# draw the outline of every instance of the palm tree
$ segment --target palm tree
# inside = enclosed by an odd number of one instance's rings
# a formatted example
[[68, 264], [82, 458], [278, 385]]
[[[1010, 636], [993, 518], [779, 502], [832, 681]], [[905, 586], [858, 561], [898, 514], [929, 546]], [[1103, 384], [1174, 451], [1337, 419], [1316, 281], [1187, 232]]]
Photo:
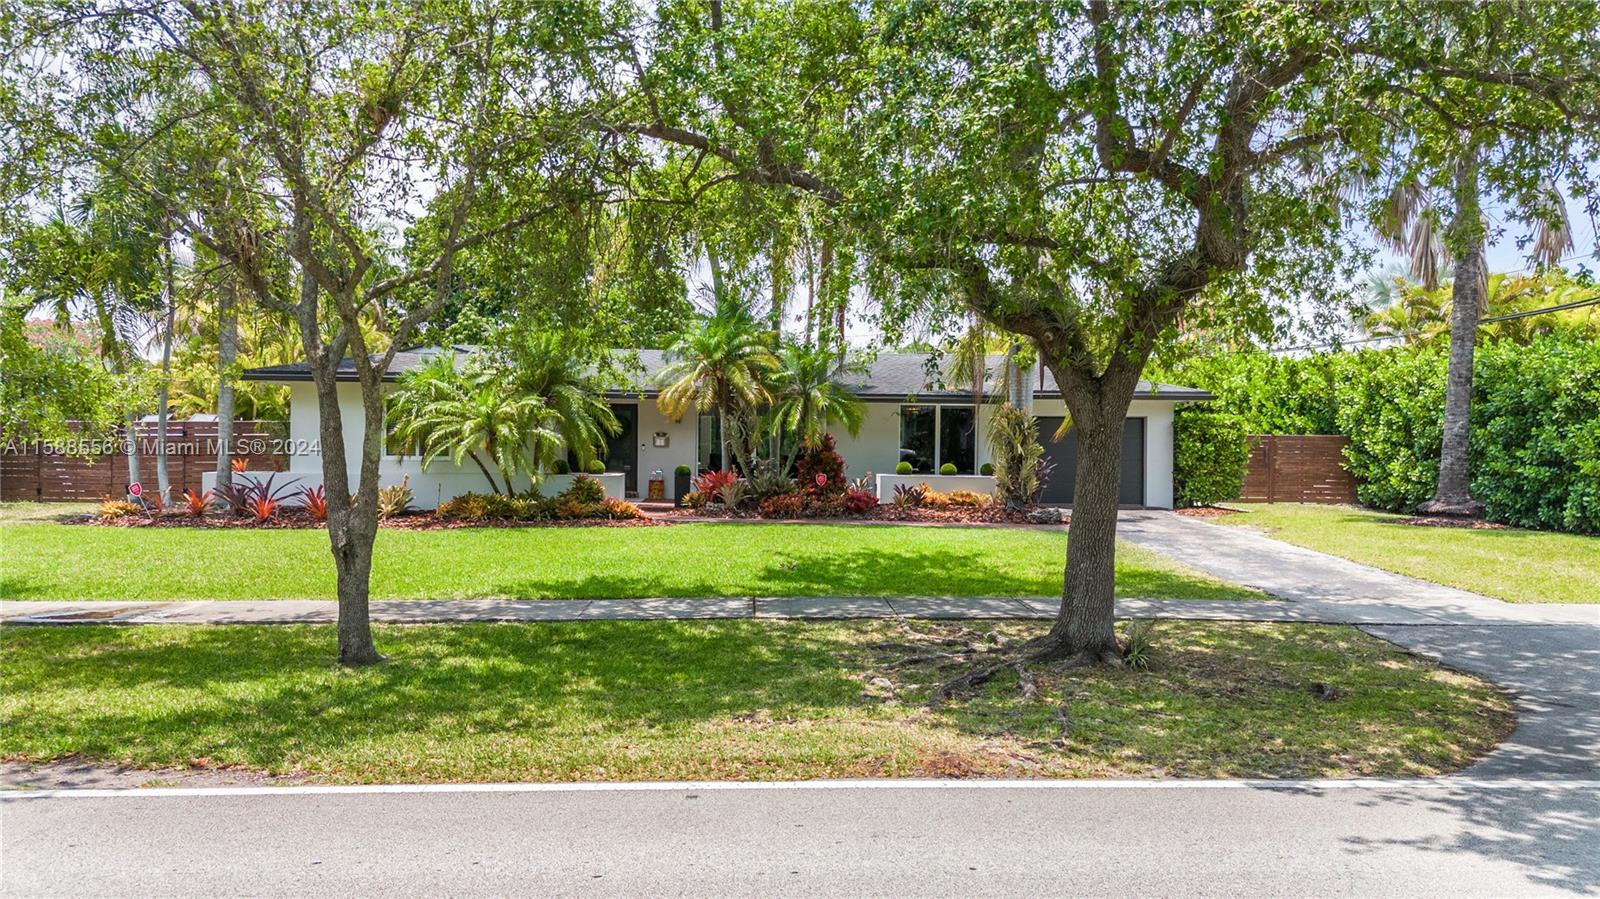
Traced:
[[[691, 410], [708, 411], [715, 408], [719, 416], [723, 465], [728, 468], [731, 446], [741, 453], [740, 463], [748, 472], [751, 461], [745, 445], [751, 429], [746, 426], [757, 410], [772, 400], [769, 381], [782, 364], [771, 348], [772, 336], [762, 329], [747, 309], [737, 303], [721, 302], [716, 313], [692, 326], [667, 349], [668, 364], [660, 371], [658, 408], [672, 420], [679, 420]], [[737, 440], [730, 429], [732, 425], [739, 429]]]
[[1448, 300], [1444, 291], [1437, 289], [1431, 290], [1396, 279], [1389, 286], [1392, 302], [1368, 314], [1362, 320], [1362, 328], [1369, 337], [1396, 339], [1409, 347], [1431, 341], [1445, 332], [1449, 321]]
[[[1479, 515], [1484, 507], [1470, 493], [1470, 412], [1474, 351], [1480, 315], [1487, 301], [1486, 231], [1480, 206], [1482, 142], [1468, 139], [1450, 174], [1449, 193], [1454, 212], [1442, 238], [1428, 192], [1414, 180], [1399, 181], [1387, 201], [1381, 232], [1396, 250], [1409, 256], [1411, 273], [1430, 291], [1438, 286], [1438, 271], [1453, 264], [1450, 306], [1450, 343], [1440, 463], [1435, 495], [1418, 509], [1426, 514]], [[1540, 264], [1554, 266], [1574, 244], [1564, 202], [1555, 184], [1547, 179], [1525, 215], [1536, 225], [1531, 255]]]
[[581, 466], [605, 455], [608, 437], [620, 434], [621, 426], [604, 396], [603, 390], [580, 356], [558, 336], [548, 331], [526, 336], [511, 346], [503, 362], [508, 380], [518, 394], [538, 398], [553, 415], [555, 426], [565, 447], [576, 456]]
[[[406, 447], [420, 442], [423, 467], [447, 453], [456, 465], [470, 458], [486, 478], [492, 491], [513, 495], [512, 479], [521, 472], [535, 476], [542, 465], [551, 461], [563, 444], [554, 415], [538, 397], [507, 390], [499, 377], [487, 367], [457, 369], [453, 352], [437, 357], [417, 372], [408, 374], [391, 400], [389, 412], [394, 418], [392, 436]], [[498, 470], [502, 480], [498, 484], [485, 458]]]
[[792, 450], [782, 460], [780, 471], [787, 472], [804, 444], [817, 443], [833, 423], [843, 424], [853, 437], [859, 433], [865, 415], [865, 405], [841, 379], [843, 374], [860, 371], [860, 367], [845, 362], [832, 348], [790, 344], [781, 350], [781, 367], [772, 376], [773, 405], [769, 417], [769, 432], [781, 441], [789, 434], [797, 437]]

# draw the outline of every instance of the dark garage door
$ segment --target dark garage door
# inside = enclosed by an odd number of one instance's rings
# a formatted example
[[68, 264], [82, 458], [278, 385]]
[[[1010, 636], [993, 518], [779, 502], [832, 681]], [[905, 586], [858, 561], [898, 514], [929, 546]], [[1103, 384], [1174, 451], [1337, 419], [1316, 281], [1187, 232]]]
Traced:
[[[1040, 417], [1038, 421], [1041, 441], [1045, 450], [1045, 458], [1054, 463], [1054, 469], [1043, 491], [1041, 502], [1052, 504], [1068, 504], [1072, 502], [1076, 471], [1077, 442], [1075, 432], [1070, 432], [1057, 443], [1050, 439], [1063, 422], [1061, 417]], [[1131, 417], [1126, 420], [1122, 440], [1119, 504], [1129, 506], [1139, 506], [1144, 504], [1145, 419]]]

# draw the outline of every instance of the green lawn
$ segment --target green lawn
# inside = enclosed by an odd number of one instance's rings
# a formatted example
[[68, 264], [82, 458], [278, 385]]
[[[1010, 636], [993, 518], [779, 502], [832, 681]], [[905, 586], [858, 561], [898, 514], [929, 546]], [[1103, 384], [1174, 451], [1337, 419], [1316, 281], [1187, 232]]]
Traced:
[[[333, 665], [334, 632], [328, 625], [0, 629], [0, 759], [35, 762], [70, 757], [143, 768], [242, 768], [324, 782], [387, 782], [747, 779], [926, 776], [1209, 776], [1286, 777], [1429, 774], [1458, 769], [1493, 746], [1512, 726], [1509, 704], [1500, 692], [1347, 627], [1161, 621], [1148, 671], [1035, 669], [1039, 695], [1025, 700], [1009, 672], [978, 692], [930, 711], [924, 698], [951, 670], [908, 661], [970, 641], [988, 647], [988, 635], [949, 623], [733, 621], [379, 626], [376, 639], [391, 661], [356, 672]], [[980, 626], [1002, 641], [1035, 635], [1046, 625], [990, 622]]]
[[1600, 603], [1600, 538], [1518, 529], [1474, 529], [1413, 526], [1399, 523], [1404, 517], [1352, 507], [1302, 504], [1239, 504], [1247, 512], [1215, 519], [1223, 523], [1256, 527], [1282, 540], [1398, 573], [1514, 602]]
[[[635, 528], [487, 528], [434, 531], [381, 530], [377, 541], [371, 596], [388, 599], [667, 597], [828, 595], [1059, 595], [1066, 542], [1062, 533], [1037, 530], [828, 525], [702, 524]], [[16, 520], [0, 524], [0, 599], [333, 599], [334, 577], [326, 533], [318, 530], [212, 530], [98, 527]], [[1125, 544], [1119, 548], [1118, 587], [1120, 595], [1199, 599], [1265, 599], [1263, 594], [1218, 580]]]

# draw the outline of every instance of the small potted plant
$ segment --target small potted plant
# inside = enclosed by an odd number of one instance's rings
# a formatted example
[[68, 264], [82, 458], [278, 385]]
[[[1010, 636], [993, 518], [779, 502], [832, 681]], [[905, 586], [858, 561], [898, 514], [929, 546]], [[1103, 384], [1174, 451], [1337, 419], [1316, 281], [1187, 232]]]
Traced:
[[679, 464], [674, 471], [674, 506], [683, 507], [683, 498], [691, 491], [691, 478], [692, 472], [689, 466], [685, 464]]
[[599, 459], [591, 459], [586, 466], [587, 473], [591, 475], [603, 475], [606, 471], [606, 467], [604, 462]]
[[955, 464], [947, 462], [942, 465], [939, 470], [939, 474], [943, 476], [953, 476], [957, 474], [957, 468]]
[[913, 465], [908, 461], [900, 461], [896, 466], [895, 471], [897, 475], [910, 475], [913, 471]]

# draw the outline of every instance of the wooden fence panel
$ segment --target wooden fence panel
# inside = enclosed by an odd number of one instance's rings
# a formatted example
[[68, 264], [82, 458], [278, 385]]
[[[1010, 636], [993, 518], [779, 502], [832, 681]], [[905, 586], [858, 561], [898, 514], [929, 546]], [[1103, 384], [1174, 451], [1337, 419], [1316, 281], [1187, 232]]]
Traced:
[[[0, 501], [92, 501], [125, 494], [128, 476], [125, 429], [119, 429], [115, 434], [67, 447], [42, 446], [32, 441], [0, 439]], [[215, 422], [173, 421], [168, 426], [168, 469], [174, 500], [186, 489], [201, 490], [203, 474], [215, 470], [218, 447]], [[244, 458], [254, 470], [280, 468], [284, 463], [282, 439], [286, 428], [281, 422], [243, 420], [234, 423], [235, 457]], [[141, 484], [152, 495], [157, 484], [157, 429], [154, 423], [141, 423], [136, 430]]]
[[1256, 435], [1250, 438], [1252, 445], [1250, 461], [1239, 500], [1249, 502], [1293, 502], [1335, 504], [1356, 502], [1356, 481], [1344, 467], [1343, 450], [1350, 442], [1348, 437], [1332, 435]]

